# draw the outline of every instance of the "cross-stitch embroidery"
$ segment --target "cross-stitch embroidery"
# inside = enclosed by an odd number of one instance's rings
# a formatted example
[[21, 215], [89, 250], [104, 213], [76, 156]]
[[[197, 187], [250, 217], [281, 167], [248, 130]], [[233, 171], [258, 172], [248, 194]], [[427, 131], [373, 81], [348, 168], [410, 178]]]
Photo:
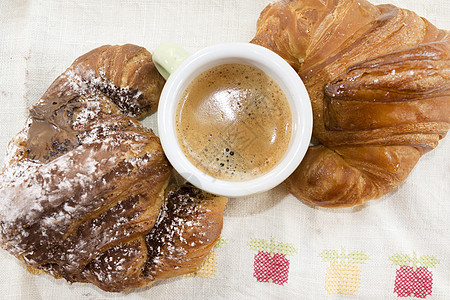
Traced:
[[257, 253], [254, 258], [254, 271], [253, 275], [258, 282], [267, 282], [280, 285], [284, 285], [288, 280], [289, 269], [290, 263], [286, 256], [295, 254], [297, 251], [293, 245], [289, 243], [275, 242], [275, 238], [271, 238], [270, 241], [259, 239], [254, 238], [248, 243], [251, 249], [257, 251]]
[[325, 289], [330, 294], [342, 294], [353, 295], [359, 288], [361, 269], [358, 265], [364, 263], [369, 258], [364, 251], [355, 251], [347, 252], [344, 248], [340, 251], [334, 250], [324, 250], [318, 255], [326, 262], [330, 262], [330, 265], [327, 267]]
[[418, 258], [414, 251], [412, 256], [405, 254], [400, 254], [396, 253], [389, 258], [394, 265], [400, 266], [400, 268], [396, 270], [396, 275], [394, 287], [394, 293], [396, 293], [398, 297], [410, 297], [425, 298], [432, 293], [433, 275], [429, 269], [434, 267], [440, 262], [433, 256], [423, 255]]

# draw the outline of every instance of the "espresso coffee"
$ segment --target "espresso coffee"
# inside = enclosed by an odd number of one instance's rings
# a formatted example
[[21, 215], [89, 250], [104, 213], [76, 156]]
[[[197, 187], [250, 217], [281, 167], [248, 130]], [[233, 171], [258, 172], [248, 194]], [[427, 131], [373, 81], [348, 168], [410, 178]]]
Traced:
[[176, 119], [176, 128], [177, 138], [184, 153], [191, 163], [205, 173], [216, 178], [231, 181], [247, 180], [256, 177], [269, 171], [281, 160], [289, 145], [291, 133], [292, 116], [289, 103], [283, 91], [277, 83], [261, 70], [253, 66], [242, 64], [224, 64], [212, 68], [202, 73], [192, 81], [184, 92], [177, 106]]

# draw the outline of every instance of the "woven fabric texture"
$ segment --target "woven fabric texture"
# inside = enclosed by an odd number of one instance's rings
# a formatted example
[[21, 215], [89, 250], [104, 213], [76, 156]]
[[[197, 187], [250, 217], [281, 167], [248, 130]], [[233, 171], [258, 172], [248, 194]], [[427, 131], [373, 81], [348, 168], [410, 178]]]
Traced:
[[[272, 299], [390, 299], [405, 298], [450, 299], [450, 137], [446, 137], [435, 150], [423, 156], [404, 184], [382, 198], [359, 207], [335, 210], [311, 207], [293, 197], [281, 186], [262, 194], [236, 199], [230, 199], [225, 212], [222, 238], [198, 273], [158, 282], [151, 287], [130, 292], [114, 294], [104, 292], [92, 285], [77, 283], [71, 285], [61, 279], [57, 280], [47, 275], [31, 275], [19, 261], [4, 250], [0, 250], [0, 299]], [[8, 142], [22, 129], [29, 109], [41, 96], [54, 79], [70, 65], [75, 58], [100, 45], [132, 43], [146, 47], [151, 52], [162, 42], [173, 41], [193, 52], [210, 45], [227, 42], [247, 42], [255, 35], [257, 17], [270, 0], [191, 0], [140, 0], [136, 1], [104, 0], [100, 1], [84, 0], [73, 1], [65, 0], [1, 0], [0, 5], [0, 161], [3, 161]], [[450, 29], [450, 2], [446, 0], [388, 0], [392, 4], [415, 11], [440, 28]], [[155, 115], [145, 119], [144, 124], [157, 132]], [[377, 5], [385, 0], [372, 0]]]

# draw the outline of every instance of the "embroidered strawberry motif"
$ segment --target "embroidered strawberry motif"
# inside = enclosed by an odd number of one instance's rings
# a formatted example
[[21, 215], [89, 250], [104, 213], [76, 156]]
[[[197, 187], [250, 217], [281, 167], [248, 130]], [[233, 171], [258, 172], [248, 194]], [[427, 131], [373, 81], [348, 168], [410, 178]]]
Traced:
[[396, 265], [400, 266], [400, 268], [396, 270], [396, 275], [394, 287], [394, 293], [397, 293], [397, 297], [410, 297], [425, 298], [432, 293], [432, 282], [433, 284], [432, 272], [428, 269], [436, 266], [440, 262], [434, 257], [425, 255], [418, 257], [414, 251], [412, 257], [407, 254], [394, 254], [389, 259]]
[[354, 295], [359, 288], [361, 269], [357, 264], [363, 264], [369, 257], [362, 251], [355, 251], [347, 252], [344, 248], [340, 252], [336, 250], [324, 250], [318, 255], [326, 262], [330, 262], [330, 265], [327, 267], [325, 289], [330, 294], [341, 294]]
[[272, 282], [279, 285], [284, 285], [288, 280], [289, 265], [289, 261], [284, 254], [273, 253], [273, 254], [264, 251], [260, 251], [255, 255], [254, 270], [254, 276], [258, 282]]
[[280, 243], [275, 242], [274, 238], [270, 238], [272, 239], [269, 241], [262, 239], [252, 239], [249, 243], [250, 249], [257, 251], [257, 253], [254, 257], [254, 271], [253, 275], [258, 282], [264, 282], [273, 283], [279, 285], [284, 285], [288, 280], [290, 262], [286, 257], [286, 255], [292, 255], [298, 251], [295, 248], [292, 244], [283, 243], [279, 242]]

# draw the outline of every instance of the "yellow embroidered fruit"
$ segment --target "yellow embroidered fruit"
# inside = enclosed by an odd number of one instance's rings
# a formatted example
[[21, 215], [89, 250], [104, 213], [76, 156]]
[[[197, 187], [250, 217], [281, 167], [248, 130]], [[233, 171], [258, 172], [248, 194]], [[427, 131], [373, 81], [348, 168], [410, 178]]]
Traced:
[[319, 255], [325, 262], [329, 262], [331, 264], [327, 267], [326, 282], [325, 288], [329, 294], [342, 294], [353, 295], [359, 289], [359, 285], [361, 273], [361, 270], [358, 264], [364, 264], [369, 257], [366, 255], [364, 251], [348, 251], [342, 247], [341, 251], [335, 250], [323, 250]]
[[226, 242], [225, 238], [220, 237], [217, 242], [212, 249], [201, 265], [198, 271], [191, 273], [183, 275], [185, 277], [195, 277], [210, 278], [215, 275], [217, 266], [217, 261], [218, 253], [214, 250], [223, 246]]
[[218, 255], [216, 251], [212, 250], [205, 259], [202, 264], [199, 270], [193, 273], [186, 274], [183, 276], [188, 277], [196, 277], [211, 278], [216, 273], [217, 261], [217, 257]]
[[332, 262], [327, 268], [326, 285], [325, 287], [328, 293], [333, 294], [342, 294], [353, 295], [358, 290], [359, 286], [361, 271], [360, 267], [355, 263], [342, 263]]

